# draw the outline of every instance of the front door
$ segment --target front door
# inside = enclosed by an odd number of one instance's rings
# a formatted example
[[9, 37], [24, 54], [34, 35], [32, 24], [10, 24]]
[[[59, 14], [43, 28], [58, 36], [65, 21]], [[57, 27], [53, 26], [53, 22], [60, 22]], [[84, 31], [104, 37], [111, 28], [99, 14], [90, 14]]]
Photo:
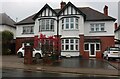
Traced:
[[95, 45], [96, 44], [90, 44], [90, 49], [89, 56], [91, 57], [95, 57], [96, 56]]

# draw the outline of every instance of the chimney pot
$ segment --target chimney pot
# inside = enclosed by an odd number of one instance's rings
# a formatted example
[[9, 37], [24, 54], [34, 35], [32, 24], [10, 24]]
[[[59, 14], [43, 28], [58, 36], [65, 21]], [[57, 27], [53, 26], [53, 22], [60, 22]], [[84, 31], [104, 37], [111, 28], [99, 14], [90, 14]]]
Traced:
[[63, 9], [63, 8], [66, 4], [67, 3], [62, 1], [60, 4], [61, 5], [61, 9]]
[[108, 16], [108, 6], [105, 5], [104, 10], [104, 15]]

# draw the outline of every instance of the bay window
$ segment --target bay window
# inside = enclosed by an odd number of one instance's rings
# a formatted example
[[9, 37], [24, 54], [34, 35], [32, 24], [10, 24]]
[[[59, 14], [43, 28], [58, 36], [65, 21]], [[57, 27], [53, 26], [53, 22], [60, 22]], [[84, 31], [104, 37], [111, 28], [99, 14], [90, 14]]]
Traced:
[[40, 23], [39, 27], [39, 31], [54, 31], [54, 19], [41, 19], [39, 25]]
[[79, 48], [79, 39], [62, 39], [61, 44], [62, 42], [62, 46], [61, 50], [64, 51], [78, 51], [79, 50], [78, 46]]
[[62, 30], [78, 30], [78, 18], [74, 17], [69, 17], [71, 18], [63, 18], [62, 21]]

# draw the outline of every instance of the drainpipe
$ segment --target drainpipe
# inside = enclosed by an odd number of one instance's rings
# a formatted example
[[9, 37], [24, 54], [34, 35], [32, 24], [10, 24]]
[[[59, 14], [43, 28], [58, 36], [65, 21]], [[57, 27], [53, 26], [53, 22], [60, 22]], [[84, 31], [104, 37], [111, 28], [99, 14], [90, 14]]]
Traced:
[[[59, 38], [59, 17], [57, 17], [57, 38]], [[59, 58], [59, 53], [60, 53], [58, 48], [59, 48], [58, 44], [59, 46], [59, 42], [57, 40], [57, 61]]]

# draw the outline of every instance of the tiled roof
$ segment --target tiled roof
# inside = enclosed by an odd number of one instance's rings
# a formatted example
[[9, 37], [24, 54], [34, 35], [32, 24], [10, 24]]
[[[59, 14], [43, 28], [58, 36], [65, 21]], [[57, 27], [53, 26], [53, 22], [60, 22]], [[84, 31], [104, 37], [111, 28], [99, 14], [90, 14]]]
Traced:
[[0, 13], [0, 25], [7, 25], [13, 27], [15, 27], [14, 23], [15, 25], [16, 22], [9, 17], [6, 13]]
[[[86, 15], [86, 20], [84, 21], [112, 21], [110, 20], [115, 21], [116, 19], [115, 18], [108, 16], [104, 15], [104, 14], [93, 9], [88, 7], [85, 7], [81, 8], [77, 7], [78, 9]], [[29, 24], [34, 23], [33, 17], [37, 14], [32, 14], [34, 15], [30, 16], [23, 20], [17, 23], [17, 25], [26, 24], [28, 24], [31, 23]], [[62, 10], [60, 9], [54, 9], [55, 12], [58, 13]]]
[[17, 23], [16, 24], [16, 25], [27, 24], [34, 24], [35, 22], [33, 19], [33, 18], [36, 14], [36, 13], [28, 17]]
[[100, 12], [88, 7], [83, 7], [85, 8], [79, 8], [86, 16], [86, 21], [106, 21], [109, 20], [107, 21], [111, 20], [115, 21], [116, 19], [109, 16], [107, 16]]

